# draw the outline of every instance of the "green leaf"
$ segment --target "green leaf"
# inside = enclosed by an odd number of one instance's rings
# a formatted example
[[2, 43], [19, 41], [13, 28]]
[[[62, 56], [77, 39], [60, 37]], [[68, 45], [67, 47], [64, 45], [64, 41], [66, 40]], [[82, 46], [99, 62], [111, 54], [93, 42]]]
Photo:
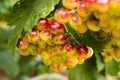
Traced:
[[96, 60], [97, 68], [98, 73], [99, 72], [103, 70], [104, 68], [104, 63], [102, 59], [100, 54], [99, 53], [95, 53]]
[[96, 59], [92, 58], [87, 60], [86, 60], [84, 64], [76, 66], [76, 67], [68, 70], [68, 74], [69, 80], [96, 80], [97, 71], [96, 70], [96, 69], [95, 65], [96, 67], [95, 60]]
[[17, 62], [15, 61], [13, 56], [9, 50], [0, 50], [0, 67], [4, 69], [9, 77], [13, 78], [16, 77], [16, 76], [19, 72], [19, 68]]
[[60, 1], [58, 0], [20, 0], [20, 2], [17, 2], [13, 8], [13, 9], [11, 13], [9, 20], [8, 18], [8, 23], [12, 25], [16, 25], [15, 29], [13, 31], [10, 36], [9, 40], [8, 41], [8, 45], [14, 53], [15, 50], [15, 47], [18, 39], [20, 35], [22, 32], [23, 31], [31, 32], [31, 28], [33, 28], [36, 24], [40, 17], [41, 18], [45, 17], [50, 14], [50, 12], [54, 10], [55, 5]]
[[35, 66], [36, 62], [32, 59], [34, 57], [29, 56], [25, 57], [27, 56], [21, 56], [21, 57], [18, 63], [20, 68], [20, 73], [23, 74], [29, 75], [33, 70]]
[[113, 59], [105, 63], [105, 68], [106, 74], [113, 75], [111, 76], [116, 76], [118, 73], [120, 69], [119, 70], [119, 65], [120, 63], [118, 62], [113, 58]]
[[10, 34], [10, 32], [14, 29], [11, 27], [3, 27], [5, 28], [0, 28], [0, 48], [7, 48], [7, 41]]

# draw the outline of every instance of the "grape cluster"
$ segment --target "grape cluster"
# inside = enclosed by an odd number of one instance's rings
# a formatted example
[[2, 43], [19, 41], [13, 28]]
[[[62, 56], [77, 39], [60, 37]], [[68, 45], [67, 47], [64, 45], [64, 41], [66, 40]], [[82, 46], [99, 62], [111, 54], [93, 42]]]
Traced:
[[62, 0], [62, 3], [63, 7], [59, 8], [57, 8], [52, 16], [53, 17], [44, 18], [40, 18], [37, 24], [33, 28], [31, 33], [25, 33], [25, 35], [19, 38], [17, 44], [17, 48], [21, 51], [21, 55], [27, 56], [30, 55], [41, 55], [42, 60], [44, 63], [45, 64], [50, 66], [51, 71], [55, 71], [55, 72], [59, 71], [63, 71], [67, 68], [71, 68], [76, 66], [78, 64], [82, 64], [86, 59], [91, 57], [93, 55], [93, 51], [92, 48], [89, 47], [84, 45], [79, 45], [77, 46], [73, 43], [68, 40], [70, 39], [66, 31], [66, 29], [65, 24], [68, 23], [71, 28], [75, 30], [78, 34], [83, 34], [88, 30], [92, 31], [93, 32], [98, 32], [99, 38], [101, 39], [105, 39], [106, 37], [110, 37], [110, 39], [107, 44], [104, 45], [103, 50], [101, 54], [102, 54], [105, 60], [105, 61], [109, 60], [114, 56], [118, 58], [120, 58], [119, 52], [120, 52], [120, 27], [120, 21], [119, 23], [120, 17], [119, 19], [120, 13], [119, 15], [120, 10], [119, 9], [120, 5], [120, 1], [118, 0]]
[[25, 33], [25, 35], [21, 38], [19, 38], [17, 44], [17, 48], [21, 51], [21, 55], [25, 56], [32, 55], [41, 55], [42, 60], [45, 65], [49, 65], [51, 70], [56, 72], [59, 71], [63, 71], [67, 69], [65, 68], [70, 68], [74, 67], [78, 64], [82, 64], [85, 60], [86, 59], [91, 57], [93, 53], [93, 52], [92, 48], [82, 45], [80, 45], [76, 47], [73, 43], [69, 42], [67, 34], [65, 33], [63, 24], [60, 23], [55, 20], [49, 20], [46, 18], [40, 18], [36, 26], [33, 28], [31, 33]]

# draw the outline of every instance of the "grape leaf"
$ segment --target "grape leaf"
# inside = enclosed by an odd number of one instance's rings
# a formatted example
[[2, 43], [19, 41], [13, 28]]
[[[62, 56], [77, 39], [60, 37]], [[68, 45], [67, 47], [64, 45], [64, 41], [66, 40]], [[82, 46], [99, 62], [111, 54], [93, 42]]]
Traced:
[[103, 62], [100, 54], [98, 53], [95, 54], [96, 59], [97, 69], [98, 72], [102, 71], [104, 68], [104, 62]]
[[68, 76], [69, 80], [96, 80], [96, 77], [95, 76], [97, 75], [97, 71], [95, 65], [96, 67], [95, 60], [94, 58], [89, 58], [91, 59], [86, 60], [84, 64], [76, 66], [76, 67], [68, 70]]
[[113, 59], [105, 63], [105, 68], [106, 74], [113, 75], [111, 76], [116, 76], [118, 73], [120, 69], [119, 70], [119, 66], [120, 62], [117, 62], [113, 57]]
[[10, 16], [8, 20], [8, 23], [11, 25], [16, 25], [15, 29], [12, 32], [10, 36], [8, 41], [8, 45], [14, 53], [16, 45], [16, 44], [19, 37], [22, 32], [22, 31], [26, 31], [31, 32], [31, 28], [33, 28], [39, 19], [40, 18], [46, 17], [46, 16], [50, 14], [50, 12], [54, 10], [55, 5], [60, 1], [58, 0], [21, 0], [15, 4], [12, 11]]
[[11, 52], [7, 49], [2, 50], [4, 49], [1, 50], [0, 48], [0, 67], [4, 69], [8, 76], [12, 78], [16, 77], [16, 76], [19, 72], [19, 68], [17, 63], [14, 59], [13, 54], [12, 56]]

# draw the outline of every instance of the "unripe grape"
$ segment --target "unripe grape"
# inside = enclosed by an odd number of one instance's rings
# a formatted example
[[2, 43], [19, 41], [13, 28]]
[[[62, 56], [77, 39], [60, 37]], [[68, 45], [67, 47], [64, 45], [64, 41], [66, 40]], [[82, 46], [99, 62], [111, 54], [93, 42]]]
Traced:
[[52, 60], [50, 59], [46, 60], [43, 60], [43, 63], [46, 65], [51, 65], [52, 64]]
[[82, 20], [80, 16], [78, 14], [74, 13], [75, 14], [71, 14], [69, 18], [69, 23], [72, 28], [76, 30], [78, 29], [76, 28], [82, 24]]
[[50, 24], [50, 28], [49, 28], [51, 33], [56, 34], [63, 32], [63, 25], [59, 23], [56, 21], [52, 21]]
[[78, 58], [78, 64], [83, 64], [85, 60], [86, 59], [80, 58]]
[[72, 43], [66, 43], [63, 49], [63, 52], [66, 53], [64, 54], [68, 56], [75, 55], [76, 52], [76, 48], [74, 44]]
[[97, 0], [82, 0], [85, 2], [86, 6], [87, 9], [91, 11], [95, 11], [96, 10], [95, 1]]
[[40, 18], [37, 24], [37, 27], [35, 27], [39, 30], [41, 30], [45, 29], [49, 27], [49, 22], [47, 18]]
[[93, 49], [90, 47], [86, 47], [88, 48], [88, 52], [86, 58], [89, 58], [93, 56]]
[[51, 65], [50, 66], [50, 70], [53, 72], [63, 71], [66, 70], [67, 67], [63, 64], [65, 63], [59, 62], [61, 63], [54, 63]]
[[47, 41], [47, 44], [51, 46], [54, 46], [55, 44], [54, 39], [51, 39]]
[[29, 56], [31, 54], [26, 50], [20, 50], [20, 54], [23, 56]]
[[58, 33], [60, 34], [56, 34], [54, 37], [54, 40], [55, 44], [63, 44], [67, 42], [67, 35], [63, 33]]
[[86, 59], [86, 58], [88, 54], [88, 48], [86, 46], [82, 45], [80, 46], [78, 46], [77, 51], [78, 57], [82, 59], [82, 58], [85, 59]]
[[28, 41], [28, 42], [32, 42], [32, 43], [36, 42], [39, 38], [39, 31], [33, 28], [31, 34], [30, 33], [26, 33], [26, 35], [25, 36]]
[[37, 41], [37, 43], [41, 49], [45, 49], [47, 47], [47, 43], [44, 41], [40, 39], [41, 40]]
[[79, 0], [62, 0], [62, 4], [65, 5], [63, 6], [69, 9], [76, 8], [78, 4]]
[[88, 17], [91, 13], [91, 12], [87, 10], [86, 5], [84, 1], [80, 1], [78, 4], [77, 9], [78, 14], [82, 17]]
[[99, 31], [100, 29], [99, 23], [97, 19], [93, 18], [89, 18], [91, 19], [88, 19], [87, 23], [88, 29], [90, 29], [92, 31]]
[[47, 49], [49, 55], [53, 57], [54, 56], [56, 55], [55, 47], [53, 46], [48, 46]]
[[61, 45], [56, 45], [55, 48], [56, 53], [59, 55], [63, 56], [64, 53], [63, 48], [65, 46]]
[[67, 9], [63, 8], [60, 8], [56, 10], [54, 16], [56, 21], [58, 21], [58, 22], [63, 24], [67, 22], [68, 22], [68, 20], [69, 14]]
[[28, 48], [27, 49], [28, 52], [33, 55], [37, 55], [38, 53], [37, 52], [37, 48], [36, 44], [29, 44]]
[[78, 64], [78, 60], [76, 56], [70, 56], [68, 57], [67, 57], [65, 61], [66, 61], [66, 64], [68, 68], [70, 68], [74, 67]]
[[56, 55], [57, 56], [51, 57], [51, 58], [54, 63], [56, 63], [57, 61], [57, 63], [62, 61], [62, 58], [61, 57]]
[[19, 38], [17, 44], [17, 48], [23, 50], [24, 50], [28, 47], [28, 43], [27, 40], [23, 38]]
[[43, 61], [50, 59], [50, 56], [47, 50], [43, 50], [41, 53], [41, 57]]
[[52, 38], [52, 35], [50, 31], [48, 30], [42, 30], [39, 35], [42, 40], [46, 42]]
[[112, 35], [117, 38], [120, 38], [120, 27], [119, 29], [115, 29], [112, 31]]
[[78, 26], [76, 31], [79, 33], [83, 34], [84, 33], [88, 30], [87, 25], [85, 24], [81, 24], [83, 25]]
[[95, 4], [96, 2], [96, 7], [98, 11], [98, 12], [103, 13], [107, 12], [109, 8], [109, 0], [96, 0]]

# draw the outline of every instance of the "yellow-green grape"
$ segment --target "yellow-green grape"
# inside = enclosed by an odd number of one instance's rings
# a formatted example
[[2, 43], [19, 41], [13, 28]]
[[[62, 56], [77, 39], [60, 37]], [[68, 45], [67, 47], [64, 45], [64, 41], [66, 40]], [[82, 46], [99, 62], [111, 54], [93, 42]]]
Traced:
[[82, 17], [87, 17], [91, 14], [91, 10], [90, 12], [86, 7], [86, 3], [83, 1], [79, 1], [77, 8], [77, 13]]
[[115, 29], [112, 31], [112, 35], [117, 38], [120, 38], [120, 28], [116, 29]]
[[68, 22], [69, 14], [68, 10], [64, 8], [58, 8], [55, 12], [54, 14], [55, 20], [59, 22], [60, 23], [64, 24], [64, 23]]
[[68, 68], [70, 68], [74, 67], [78, 64], [78, 60], [77, 56], [70, 56], [65, 58], [67, 59], [65, 61]]
[[28, 52], [30, 52], [30, 54], [35, 55], [39, 54], [37, 52], [36, 54], [37, 46], [34, 44], [29, 44], [29, 45], [27, 49]]
[[83, 24], [77, 27], [77, 32], [82, 34], [86, 32], [88, 29], [86, 24]]
[[54, 39], [51, 39], [47, 41], [47, 44], [50, 46], [54, 46], [55, 44]]
[[96, 0], [95, 5], [98, 12], [102, 13], [106, 13], [108, 11], [109, 7], [109, 0], [104, 1], [106, 0]]
[[120, 59], [120, 48], [115, 48], [115, 50], [114, 48], [112, 52], [111, 52], [113, 56], [114, 56], [119, 59]]
[[104, 58], [104, 61], [107, 62], [111, 60], [112, 58], [112, 56], [107, 52], [103, 52], [101, 53]]
[[50, 56], [47, 50], [43, 50], [41, 53], [41, 57], [43, 61], [45, 61], [51, 58], [50, 57]]
[[104, 45], [103, 51], [109, 51], [113, 49], [113, 43], [112, 42], [108, 42], [108, 43]]
[[48, 60], [42, 60], [45, 65], [51, 65], [52, 64], [52, 60], [50, 59], [46, 59]]
[[25, 36], [25, 38], [29, 41], [27, 42], [34, 43], [38, 40], [39, 40], [39, 31], [38, 30], [33, 28], [31, 33], [26, 33]]
[[93, 56], [93, 49], [90, 47], [86, 47], [88, 48], [88, 52], [86, 58], [89, 58]]
[[72, 9], [77, 7], [79, 0], [62, 0], [62, 2], [63, 6], [69, 9]]
[[52, 35], [50, 31], [48, 30], [42, 30], [39, 35], [41, 37], [39, 38], [46, 42], [50, 40], [52, 37]]
[[48, 46], [47, 49], [49, 55], [53, 57], [54, 56], [56, 55], [56, 51], [54, 46]]
[[40, 40], [37, 41], [37, 45], [38, 44], [40, 48], [45, 49], [47, 45], [48, 44], [44, 41], [40, 39]]
[[76, 52], [76, 48], [74, 44], [72, 43], [66, 43], [63, 48], [63, 52], [64, 52], [66, 56], [71, 56], [75, 55]]
[[88, 18], [87, 25], [88, 29], [92, 30], [90, 31], [95, 31], [96, 32], [100, 30], [101, 28], [99, 25], [99, 21], [98, 20], [94, 18], [90, 18], [89, 20]]
[[78, 64], [83, 64], [85, 60], [86, 59], [80, 58], [78, 58]]
[[60, 62], [58, 63], [54, 63], [50, 65], [50, 69], [52, 72], [65, 71], [67, 67], [66, 67], [64, 63]]
[[111, 41], [112, 41], [114, 45], [120, 48], [120, 39], [119, 38], [115, 38], [113, 37]]
[[56, 45], [55, 48], [56, 54], [59, 55], [64, 56], [63, 47], [65, 46], [61, 45]]
[[69, 23], [72, 28], [76, 30], [77, 30], [77, 27], [81, 25], [83, 21], [82, 20], [80, 16], [76, 13], [74, 13], [70, 15], [69, 18]]
[[100, 13], [96, 11], [96, 12], [93, 13], [95, 17], [101, 21], [103, 21], [109, 18], [109, 15], [105, 13]]
[[53, 57], [51, 57], [51, 58], [53, 62], [61, 62], [62, 60], [61, 61], [61, 56], [57, 56], [57, 55]]
[[31, 54], [26, 50], [20, 50], [20, 54], [23, 56], [29, 56]]

